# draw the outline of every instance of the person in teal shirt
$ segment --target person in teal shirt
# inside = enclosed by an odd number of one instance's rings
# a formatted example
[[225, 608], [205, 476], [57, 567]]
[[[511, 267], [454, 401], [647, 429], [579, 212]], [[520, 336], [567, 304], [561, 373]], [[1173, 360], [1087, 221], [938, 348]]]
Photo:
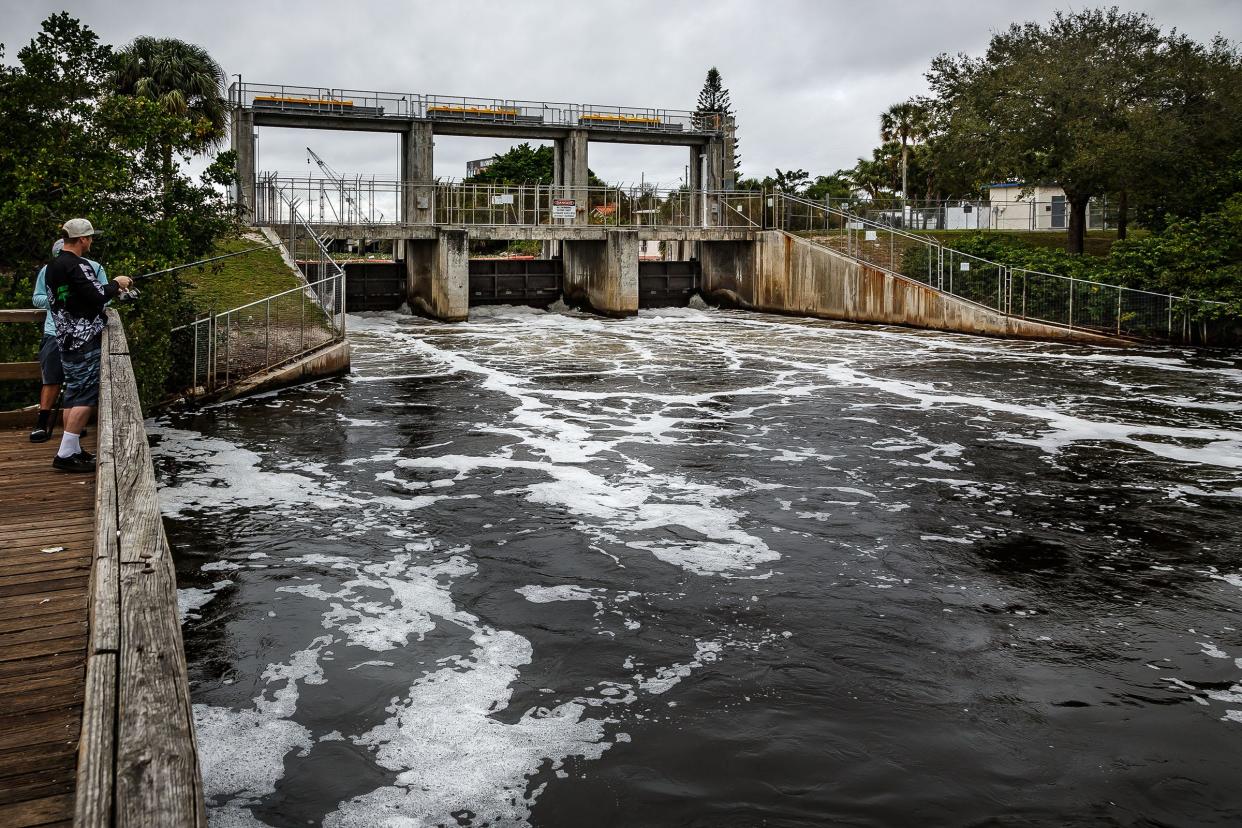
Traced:
[[[45, 318], [43, 333], [39, 354], [43, 385], [40, 393], [38, 418], [36, 426], [30, 435], [31, 442], [46, 442], [51, 436], [51, 410], [59, 394], [64, 377], [59, 348], [55, 336], [56, 330], [52, 317], [49, 312]], [[49, 309], [49, 300], [45, 280], [47, 267], [43, 266], [37, 276], [32, 301], [35, 308]], [[98, 261], [86, 259], [95, 271], [100, 284], [106, 284], [108, 280], [105, 269]], [[63, 246], [63, 240], [57, 240], [52, 249], [52, 258], [59, 255]]]

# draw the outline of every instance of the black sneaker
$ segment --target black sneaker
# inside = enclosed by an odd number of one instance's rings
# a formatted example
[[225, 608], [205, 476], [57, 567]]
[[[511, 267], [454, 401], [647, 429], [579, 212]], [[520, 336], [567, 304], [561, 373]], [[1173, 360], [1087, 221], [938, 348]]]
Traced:
[[37, 426], [30, 434], [30, 441], [33, 443], [42, 443], [48, 441], [50, 434], [49, 430], [45, 427], [41, 426]]
[[77, 458], [82, 459], [86, 461], [94, 463], [96, 459], [95, 455], [89, 452], [82, 448], [76, 456]]
[[94, 473], [96, 466], [94, 458], [81, 452], [69, 457], [62, 457], [58, 455], [53, 459], [53, 467], [58, 470], [76, 473]]

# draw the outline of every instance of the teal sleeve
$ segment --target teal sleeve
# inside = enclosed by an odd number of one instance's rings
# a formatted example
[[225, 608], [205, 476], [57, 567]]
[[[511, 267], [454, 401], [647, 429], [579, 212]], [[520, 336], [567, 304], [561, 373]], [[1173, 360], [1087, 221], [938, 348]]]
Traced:
[[47, 294], [45, 277], [47, 267], [43, 266], [38, 273], [32, 298], [34, 308], [49, 309], [49, 302]]

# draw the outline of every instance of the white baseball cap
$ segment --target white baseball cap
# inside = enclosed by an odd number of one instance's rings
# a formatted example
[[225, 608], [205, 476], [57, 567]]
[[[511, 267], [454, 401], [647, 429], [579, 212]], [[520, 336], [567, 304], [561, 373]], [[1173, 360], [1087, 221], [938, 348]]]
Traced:
[[68, 220], [63, 226], [62, 230], [68, 239], [72, 239], [91, 236], [95, 235], [97, 232], [89, 220], [82, 218], [76, 218]]

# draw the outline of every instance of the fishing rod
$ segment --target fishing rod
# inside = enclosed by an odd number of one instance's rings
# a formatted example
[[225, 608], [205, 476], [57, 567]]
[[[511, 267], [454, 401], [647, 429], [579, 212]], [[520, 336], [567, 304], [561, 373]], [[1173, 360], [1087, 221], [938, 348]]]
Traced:
[[[205, 265], [214, 262], [233, 257], [281, 246], [281, 242], [269, 243], [271, 244], [257, 246], [243, 250], [203, 259], [175, 266], [130, 277], [133, 281], [165, 275], [182, 270]], [[134, 287], [118, 295], [123, 299], [132, 299], [138, 297], [139, 291]]]

